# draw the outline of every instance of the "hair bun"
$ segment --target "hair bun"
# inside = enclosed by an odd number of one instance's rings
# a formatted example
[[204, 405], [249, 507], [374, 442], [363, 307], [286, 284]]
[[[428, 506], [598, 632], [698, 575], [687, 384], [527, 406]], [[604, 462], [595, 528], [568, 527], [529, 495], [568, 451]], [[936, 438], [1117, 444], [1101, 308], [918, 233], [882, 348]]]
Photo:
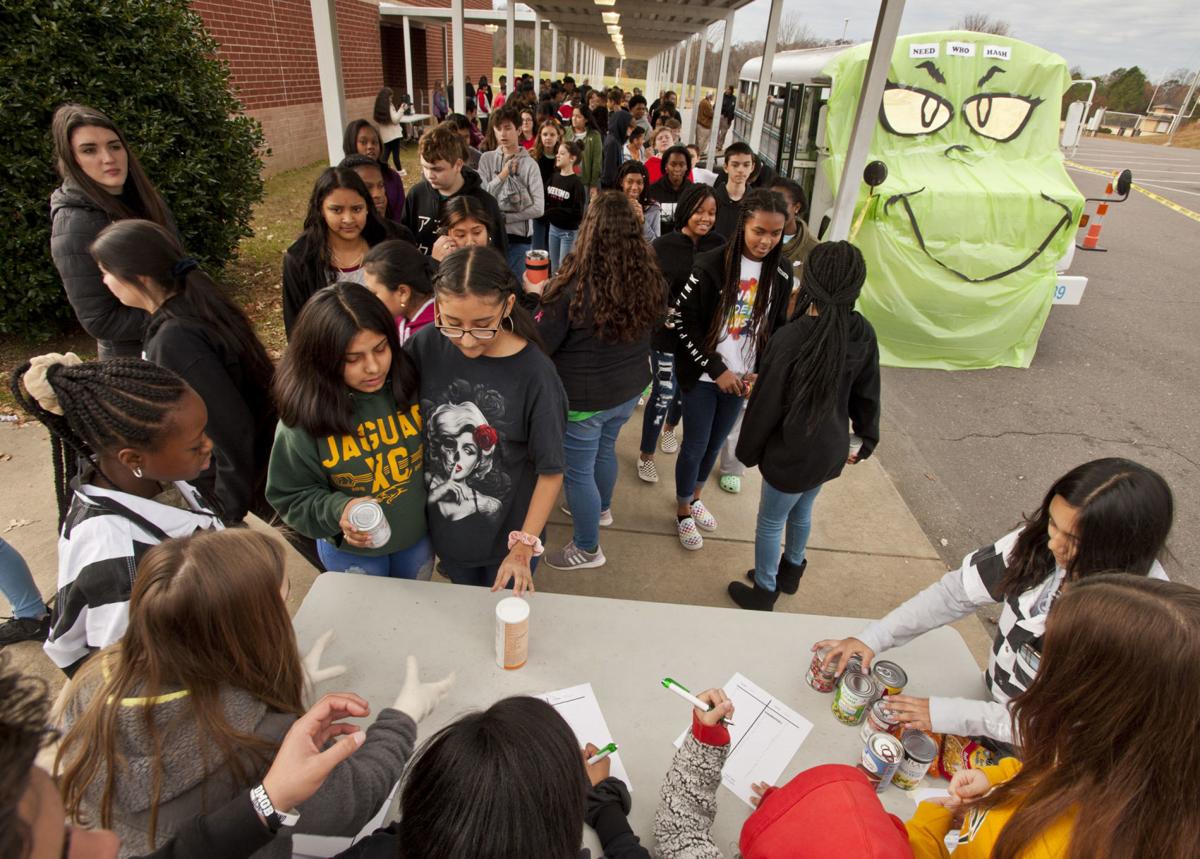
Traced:
[[50, 369], [59, 366], [75, 366], [84, 362], [73, 352], [63, 353], [49, 353], [37, 356], [30, 360], [30, 367], [23, 375], [22, 380], [25, 388], [42, 409], [57, 415], [63, 415], [63, 410], [58, 401], [57, 395], [48, 378]]

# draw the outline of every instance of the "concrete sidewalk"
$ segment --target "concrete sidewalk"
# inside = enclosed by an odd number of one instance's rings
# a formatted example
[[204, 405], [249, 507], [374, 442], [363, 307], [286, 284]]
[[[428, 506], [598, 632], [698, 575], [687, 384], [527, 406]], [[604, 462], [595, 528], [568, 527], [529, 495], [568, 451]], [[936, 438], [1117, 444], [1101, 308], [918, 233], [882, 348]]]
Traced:
[[[760, 482], [756, 469], [746, 473], [739, 496], [719, 490], [715, 473], [703, 498], [720, 524], [716, 533], [706, 535], [702, 551], [684, 551], [675, 534], [673, 456], [656, 453], [660, 482], [650, 485], [637, 478], [636, 463], [642, 416], [640, 408], [623, 431], [618, 446], [620, 473], [613, 504], [614, 526], [602, 530], [602, 546], [609, 562], [603, 568], [565, 573], [542, 564], [536, 575], [536, 587], [544, 591], [734, 608], [724, 589], [753, 565], [753, 543]], [[808, 568], [797, 595], [780, 597], [775, 611], [877, 618], [941, 576], [947, 569], [875, 458], [850, 468], [824, 489], [816, 502]], [[48, 435], [38, 423], [0, 425], [0, 535], [24, 555], [44, 596], [54, 594], [57, 571], [57, 520]], [[3, 649], [19, 669], [44, 677], [56, 690], [64, 678], [34, 643], [24, 643]], [[317, 572], [289, 549], [290, 609], [294, 614]], [[981, 666], [986, 664], [991, 634], [976, 617], [969, 617], [955, 625]], [[556, 508], [548, 530], [547, 546], [555, 549], [571, 538], [570, 518]], [[800, 666], [811, 642], [797, 641], [795, 658]]]

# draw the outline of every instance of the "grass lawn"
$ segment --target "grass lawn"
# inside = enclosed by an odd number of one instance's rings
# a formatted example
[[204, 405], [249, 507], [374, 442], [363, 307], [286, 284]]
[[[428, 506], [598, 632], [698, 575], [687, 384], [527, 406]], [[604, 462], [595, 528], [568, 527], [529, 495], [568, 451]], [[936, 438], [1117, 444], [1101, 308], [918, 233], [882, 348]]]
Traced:
[[[215, 278], [246, 311], [271, 356], [278, 360], [286, 343], [281, 310], [282, 262], [284, 252], [300, 233], [314, 182], [326, 165], [323, 161], [275, 175], [266, 180], [264, 199], [255, 207], [252, 218], [253, 235], [243, 240], [234, 259]], [[86, 360], [95, 358], [95, 341], [78, 327], [74, 326], [53, 337], [43, 339], [6, 337], [0, 347], [0, 369], [5, 383], [0, 387], [0, 415], [17, 412], [7, 381], [12, 369], [36, 354], [73, 351]], [[401, 159], [407, 170], [406, 188], [420, 179], [415, 143], [401, 149]]]
[[[1200, 121], [1180, 128], [1177, 132], [1172, 145], [1176, 148], [1185, 148], [1200, 149]], [[1138, 143], [1154, 145], [1164, 145], [1168, 136], [1164, 134], [1156, 135], [1141, 135], [1129, 138], [1122, 138]]]

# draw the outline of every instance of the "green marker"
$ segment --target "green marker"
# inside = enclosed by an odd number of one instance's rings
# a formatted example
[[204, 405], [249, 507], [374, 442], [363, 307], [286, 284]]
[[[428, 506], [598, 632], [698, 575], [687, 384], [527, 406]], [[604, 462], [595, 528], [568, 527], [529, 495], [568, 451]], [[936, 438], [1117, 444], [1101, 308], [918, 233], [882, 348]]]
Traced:
[[587, 765], [590, 766], [598, 763], [618, 751], [618, 747], [615, 742], [611, 742], [598, 750], [596, 754], [587, 759]]
[[[674, 692], [682, 698], [690, 703], [694, 707], [704, 712], [712, 710], [712, 706], [702, 701], [695, 696], [685, 687], [673, 679], [668, 677], [661, 681], [663, 687]], [[734, 726], [733, 722], [727, 719], [722, 719], [723, 724], [730, 726]]]

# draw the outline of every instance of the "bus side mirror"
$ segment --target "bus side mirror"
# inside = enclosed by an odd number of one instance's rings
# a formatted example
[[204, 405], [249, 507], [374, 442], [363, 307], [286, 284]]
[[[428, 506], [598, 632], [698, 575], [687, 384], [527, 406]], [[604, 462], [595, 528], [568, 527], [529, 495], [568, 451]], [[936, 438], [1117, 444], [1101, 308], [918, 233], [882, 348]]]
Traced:
[[877, 187], [887, 180], [888, 170], [886, 165], [883, 161], [876, 160], [867, 164], [864, 170], [863, 177], [865, 183], [873, 189]]
[[1131, 189], [1132, 181], [1132, 170], [1126, 169], [1120, 173], [1115, 186], [1116, 193], [1123, 198], [1127, 197]]

